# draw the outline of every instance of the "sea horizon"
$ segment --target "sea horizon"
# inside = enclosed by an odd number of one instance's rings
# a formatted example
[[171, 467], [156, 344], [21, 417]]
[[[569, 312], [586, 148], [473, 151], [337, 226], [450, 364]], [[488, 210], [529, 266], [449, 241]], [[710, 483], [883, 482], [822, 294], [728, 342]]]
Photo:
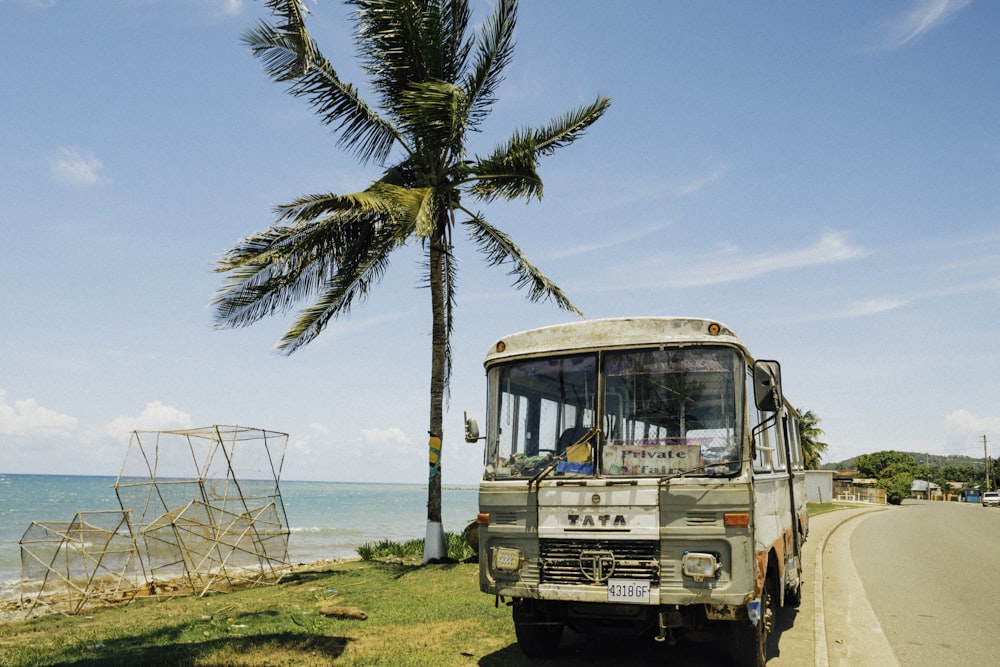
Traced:
[[[287, 519], [289, 561], [293, 564], [355, 557], [358, 545], [383, 540], [400, 541], [423, 538], [426, 530], [426, 484], [411, 483], [283, 480], [278, 484]], [[0, 598], [17, 597], [21, 575], [21, 539], [32, 523], [69, 523], [78, 512], [122, 510], [114, 489], [118, 475], [79, 475], [0, 472]], [[470, 485], [442, 485], [442, 522], [447, 532], [460, 532], [477, 517], [478, 487]]]
[[[426, 488], [428, 484], [420, 482], [361, 481], [339, 480], [316, 480], [281, 478], [278, 484], [293, 483], [344, 484], [360, 484], [384, 486], [401, 486]], [[106, 479], [116, 480], [119, 474], [102, 474], [43, 473], [9, 472], [0, 471], [0, 478], [9, 477], [60, 477]], [[478, 489], [478, 482], [466, 484], [443, 484], [441, 488], [468, 489]], [[271, 481], [264, 478], [249, 478], [255, 481]]]

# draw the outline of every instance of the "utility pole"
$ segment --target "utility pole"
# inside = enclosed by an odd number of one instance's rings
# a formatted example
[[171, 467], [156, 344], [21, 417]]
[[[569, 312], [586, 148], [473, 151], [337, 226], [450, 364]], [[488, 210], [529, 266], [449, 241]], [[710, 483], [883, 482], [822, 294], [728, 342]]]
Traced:
[[991, 491], [992, 471], [991, 460], [989, 457], [987, 447], [987, 439], [986, 435], [983, 435], [984, 454], [986, 473], [986, 491]]

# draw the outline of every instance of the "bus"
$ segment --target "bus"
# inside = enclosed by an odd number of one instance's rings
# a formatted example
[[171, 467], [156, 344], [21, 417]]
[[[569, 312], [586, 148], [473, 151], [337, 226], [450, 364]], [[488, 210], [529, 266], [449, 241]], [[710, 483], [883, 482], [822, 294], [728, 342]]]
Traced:
[[808, 528], [803, 458], [798, 436], [797, 413], [783, 396], [778, 362], [754, 359], [740, 338], [722, 322], [696, 318], [638, 317], [578, 321], [511, 334], [496, 341], [486, 355], [487, 410], [483, 437], [476, 419], [466, 419], [466, 441], [486, 441], [477, 520], [480, 589], [511, 607], [517, 641], [524, 654], [542, 657], [557, 654], [564, 627], [595, 637], [610, 633], [654, 637], [658, 642], [726, 636], [734, 666], [759, 667], [766, 663], [766, 642], [780, 605], [798, 605], [801, 596], [802, 548]]

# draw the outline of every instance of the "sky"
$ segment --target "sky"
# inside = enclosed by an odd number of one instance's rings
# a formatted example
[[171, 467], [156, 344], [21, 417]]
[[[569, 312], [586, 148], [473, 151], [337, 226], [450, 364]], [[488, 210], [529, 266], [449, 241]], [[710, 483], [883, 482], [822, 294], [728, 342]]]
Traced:
[[[1000, 2], [907, 0], [876, 3], [549, 0], [521, 3], [515, 53], [492, 115], [470, 143], [471, 153], [485, 154], [519, 128], [537, 126], [606, 94], [613, 106], [578, 142], [541, 161], [544, 196], [540, 201], [496, 203], [480, 208], [589, 318], [674, 315], [718, 319], [738, 333], [756, 357], [780, 360], [786, 397], [820, 417], [830, 463], [885, 449], [979, 457], [1000, 452]], [[310, 193], [361, 191], [377, 176], [377, 165], [360, 166], [302, 101], [268, 79], [239, 36], [267, 14], [262, 2], [226, 0], [0, 0], [6, 54], [0, 75], [0, 473], [117, 475], [132, 432], [236, 424], [289, 433], [281, 478], [425, 484], [430, 352], [430, 304], [418, 247], [399, 250], [378, 290], [305, 348], [287, 357], [273, 349], [293, 314], [239, 329], [216, 329], [209, 302], [224, 280], [213, 266], [240, 239], [271, 226], [273, 206]], [[474, 485], [480, 477], [483, 447], [462, 441], [463, 411], [485, 421], [484, 353], [503, 334], [574, 319], [551, 303], [529, 303], [502, 267], [490, 267], [465, 237], [455, 236], [459, 268], [452, 379], [442, 459], [444, 485]], [[342, 78], [367, 90], [355, 56], [348, 9], [337, 1], [310, 2], [309, 30]], [[489, 14], [492, 2], [474, 2], [477, 22]]]

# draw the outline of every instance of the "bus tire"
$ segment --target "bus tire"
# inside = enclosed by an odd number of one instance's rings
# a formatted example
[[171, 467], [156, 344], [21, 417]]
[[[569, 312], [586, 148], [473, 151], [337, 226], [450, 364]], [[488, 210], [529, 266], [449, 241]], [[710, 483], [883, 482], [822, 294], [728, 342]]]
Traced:
[[564, 627], [558, 609], [539, 601], [526, 599], [515, 599], [512, 610], [516, 636], [519, 646], [524, 654], [530, 657], [550, 657], [557, 653]]
[[802, 599], [801, 578], [799, 583], [792, 587], [786, 588], [784, 602], [785, 606], [794, 607], [796, 608], [800, 606]]
[[549, 624], [519, 623], [515, 621], [515, 632], [519, 647], [526, 656], [542, 658], [553, 656], [557, 653], [563, 630], [562, 624], [555, 623]]
[[748, 620], [733, 622], [732, 627], [732, 635], [730, 644], [732, 667], [765, 667], [767, 659], [767, 641], [769, 633], [774, 624], [776, 613], [777, 598], [774, 594], [774, 587], [772, 578], [768, 577], [762, 590], [760, 602], [761, 616], [756, 625]]

